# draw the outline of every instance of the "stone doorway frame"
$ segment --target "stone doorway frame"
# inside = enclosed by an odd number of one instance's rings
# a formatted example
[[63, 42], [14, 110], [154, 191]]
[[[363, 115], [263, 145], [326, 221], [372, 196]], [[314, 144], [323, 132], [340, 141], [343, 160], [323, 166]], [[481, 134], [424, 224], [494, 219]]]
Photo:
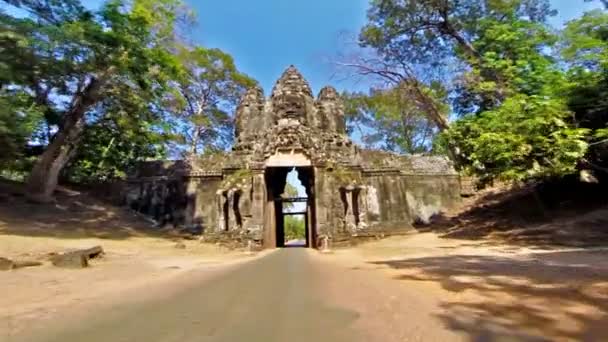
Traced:
[[264, 210], [264, 229], [263, 238], [264, 248], [284, 248], [284, 223], [283, 202], [280, 196], [287, 182], [287, 174], [294, 168], [297, 170], [299, 178], [306, 190], [307, 194], [306, 208], [305, 212], [300, 213], [305, 215], [306, 248], [317, 248], [317, 235], [315, 197], [314, 168], [310, 166], [273, 166], [265, 169], [264, 175], [266, 191]]

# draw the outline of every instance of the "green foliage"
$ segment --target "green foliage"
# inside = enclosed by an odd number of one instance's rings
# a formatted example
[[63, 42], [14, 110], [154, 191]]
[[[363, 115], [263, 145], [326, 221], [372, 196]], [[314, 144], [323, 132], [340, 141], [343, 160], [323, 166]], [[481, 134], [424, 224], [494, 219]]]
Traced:
[[[10, 1], [30, 14], [24, 17], [12, 16], [5, 13], [0, 14], [0, 25], [5, 33], [0, 37], [9, 47], [0, 58], [1, 84], [4, 88], [30, 95], [36, 111], [21, 112], [23, 116], [34, 116], [40, 111], [45, 119], [38, 128], [39, 135], [25, 137], [31, 142], [42, 145], [55, 144], [57, 150], [67, 151], [71, 156], [86, 134], [86, 151], [81, 151], [77, 156], [85, 159], [74, 162], [71, 167], [77, 178], [99, 174], [116, 174], [116, 170], [135, 159], [121, 161], [111, 165], [116, 159], [109, 159], [102, 163], [97, 160], [111, 135], [120, 136], [121, 142], [130, 137], [137, 140], [142, 136], [151, 136], [159, 128], [154, 125], [163, 112], [158, 106], [159, 100], [168, 89], [168, 80], [174, 78], [179, 68], [178, 59], [171, 53], [180, 0], [149, 1], [145, 0], [124, 1], [118, 0], [106, 1], [98, 12], [87, 11], [78, 1], [23, 1]], [[125, 124], [107, 125], [107, 120], [137, 122], [137, 129], [131, 130]], [[43, 160], [51, 162], [57, 153], [51, 151]], [[92, 170], [92, 165], [108, 166], [107, 170]], [[122, 157], [136, 156], [132, 153], [124, 153]]]
[[574, 114], [574, 120], [577, 126], [590, 129], [591, 148], [585, 162], [604, 168], [608, 167], [608, 145], [605, 140], [608, 136], [608, 14], [601, 10], [595, 10], [584, 14], [581, 18], [572, 21], [568, 23], [563, 33], [562, 55], [570, 67], [568, 71], [568, 85], [565, 90], [569, 107]]
[[[349, 133], [358, 134], [365, 145], [399, 153], [411, 154], [431, 152], [432, 146], [432, 141], [437, 132], [437, 128], [434, 124], [416, 103], [415, 97], [406, 85], [388, 89], [371, 89], [369, 94], [343, 92], [342, 97], [345, 101], [345, 112]], [[436, 99], [438, 106], [442, 102], [438, 99], [445, 96], [445, 92], [440, 89], [428, 89], [429, 97]]]
[[306, 239], [305, 223], [303, 217], [299, 216], [284, 216], [284, 224], [285, 240], [302, 239]]
[[[565, 175], [574, 172], [589, 155], [590, 143], [605, 136], [607, 118], [607, 55], [608, 20], [605, 11], [593, 11], [570, 23], [560, 36], [548, 25], [546, 19], [555, 13], [547, 0], [433, 0], [417, 1], [373, 0], [368, 15], [369, 23], [361, 30], [360, 41], [362, 46], [373, 48], [387, 66], [408, 66], [411, 71], [400, 74], [407, 80], [417, 76], [415, 70], [424, 70], [426, 75], [443, 75], [434, 79], [450, 89], [449, 97], [456, 120], [433, 142], [436, 150], [450, 151], [461, 167], [487, 181], [495, 178], [520, 181]], [[557, 53], [559, 46], [567, 65], [560, 63]], [[383, 73], [392, 75], [402, 69], [390, 68]], [[390, 141], [400, 141], [389, 134], [383, 134]], [[382, 99], [384, 105], [392, 102], [387, 99]], [[404, 131], [401, 138], [406, 140], [408, 136]]]
[[564, 43], [564, 47], [562, 53], [565, 59], [577, 66], [584, 67], [595, 70], [606, 66], [608, 62], [608, 13], [600, 9], [585, 13], [581, 18], [572, 21], [568, 23], [563, 33]]
[[[608, 14], [600, 10], [596, 10], [584, 14], [582, 18], [569, 22], [563, 34], [564, 38], [562, 53], [567, 62], [571, 65], [569, 72], [569, 105], [576, 115], [577, 122], [584, 127], [601, 130], [607, 127], [608, 119]], [[602, 135], [601, 131], [597, 133]]]
[[73, 183], [92, 183], [125, 178], [127, 172], [136, 166], [138, 162], [153, 159], [158, 159], [166, 157], [165, 140], [164, 136], [147, 127], [148, 122], [121, 118], [115, 119], [108, 118], [88, 128], [84, 133], [80, 148], [70, 164], [66, 166], [65, 172]]
[[[231, 136], [232, 120], [229, 114], [246, 87], [256, 82], [237, 71], [232, 57], [220, 50], [184, 45], [181, 39], [186, 27], [194, 23], [194, 15], [181, 0], [106, 0], [97, 11], [86, 10], [79, 0], [0, 0], [0, 3], [17, 7], [22, 11], [7, 12], [0, 10], [0, 162], [18, 159], [19, 170], [28, 171], [25, 145], [36, 145], [48, 152], [51, 144], [60, 144], [59, 149], [68, 151], [71, 158], [63, 172], [64, 177], [81, 182], [101, 181], [124, 176], [128, 168], [142, 160], [166, 157], [168, 148], [176, 144], [197, 146], [207, 152], [224, 148]], [[0, 168], [9, 167], [0, 163]]]
[[222, 181], [222, 188], [226, 189], [232, 187], [237, 187], [251, 178], [253, 174], [252, 174], [251, 170], [247, 169], [241, 169], [236, 171], [230, 175]]
[[504, 180], [521, 181], [566, 175], [575, 172], [579, 160], [584, 157], [588, 147], [587, 138], [589, 131], [573, 125], [572, 115], [561, 96], [566, 84], [566, 78], [551, 56], [546, 54], [546, 48], [553, 45], [557, 39], [543, 25], [512, 17], [510, 23], [501, 23], [491, 19], [484, 20], [479, 24], [482, 30], [473, 45], [481, 56], [478, 64], [472, 64], [471, 70], [463, 74], [460, 90], [465, 94], [463, 100], [478, 99], [458, 108], [470, 110], [461, 114], [465, 117], [455, 122], [446, 133], [451, 144], [458, 147], [466, 159], [465, 168], [476, 173], [482, 181], [497, 178]]
[[520, 94], [531, 95], [554, 95], [556, 88], [565, 84], [563, 74], [556, 64], [554, 59], [545, 53], [556, 43], [557, 37], [550, 32], [549, 28], [542, 24], [521, 19], [514, 16], [505, 18], [500, 21], [491, 18], [487, 18], [479, 21], [478, 26], [480, 30], [471, 45], [478, 54], [478, 58], [470, 64], [471, 68], [459, 75], [456, 81], [457, 87], [457, 93], [454, 97], [454, 108], [459, 115], [482, 112], [497, 107], [508, 97]]
[[179, 77], [174, 82], [175, 87], [166, 101], [175, 119], [181, 123], [174, 125], [174, 132], [180, 139], [179, 149], [193, 154], [210, 149], [225, 149], [232, 142], [234, 123], [231, 115], [234, 111], [239, 100], [248, 88], [255, 85], [256, 81], [238, 71], [232, 57], [218, 49], [208, 49], [201, 47], [190, 48], [182, 46], [177, 55], [182, 66]]
[[18, 90], [14, 91], [3, 88], [0, 92], [0, 168], [11, 168], [15, 166], [15, 161], [22, 157], [24, 148], [27, 144], [28, 140], [42, 120], [42, 113], [32, 100], [29, 94]]
[[585, 155], [588, 145], [585, 140], [587, 129], [575, 128], [568, 124], [568, 120], [571, 115], [566, 106], [559, 101], [537, 96], [518, 95], [508, 99], [497, 109], [484, 112], [477, 116], [470, 116], [456, 122], [441, 138], [457, 143], [469, 160], [471, 171], [480, 176], [483, 181], [498, 178], [504, 180], [518, 181], [564, 175], [574, 172], [578, 161]]
[[368, 24], [361, 30], [360, 41], [363, 46], [374, 48], [385, 61], [406, 61], [414, 64], [432, 64], [432, 68], [439, 68], [448, 60], [453, 60], [454, 53], [465, 54], [469, 58], [475, 58], [477, 53], [469, 44], [484, 30], [480, 21], [488, 19], [498, 22], [508, 21], [511, 17], [524, 18], [533, 22], [542, 22], [555, 13], [551, 8], [548, 0], [408, 0], [401, 1], [393, 0], [372, 0], [368, 14]]

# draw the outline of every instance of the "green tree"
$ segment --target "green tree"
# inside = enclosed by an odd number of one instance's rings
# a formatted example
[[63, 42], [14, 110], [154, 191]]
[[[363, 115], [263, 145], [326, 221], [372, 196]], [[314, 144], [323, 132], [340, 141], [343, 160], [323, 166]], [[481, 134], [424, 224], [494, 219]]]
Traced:
[[547, 17], [555, 14], [548, 0], [409, 0], [402, 1], [387, 0], [372, 0], [368, 14], [368, 23], [361, 31], [360, 40], [362, 45], [376, 49], [385, 60], [406, 60], [417, 64], [431, 61], [435, 62], [446, 58], [451, 59], [455, 51], [475, 63], [483, 54], [471, 43], [486, 29], [482, 23], [485, 20], [491, 20], [497, 23], [508, 22], [512, 17], [533, 22], [544, 22]]
[[103, 113], [104, 100], [126, 86], [130, 94], [145, 100], [152, 107], [167, 89], [168, 80], [179, 68], [179, 63], [170, 52], [171, 43], [175, 38], [175, 31], [182, 7], [180, 0], [136, 0], [129, 2], [118, 0], [107, 1], [97, 13], [85, 10], [78, 1], [25, 0], [19, 1], [3, 1], [25, 10], [30, 14], [24, 17], [15, 17], [2, 13], [0, 24], [7, 31], [14, 32], [17, 49], [10, 54], [2, 57], [0, 63], [6, 70], [21, 70], [26, 71], [17, 77], [3, 75], [3, 85], [20, 88], [32, 95], [32, 103], [42, 109], [49, 128], [49, 139], [47, 147], [34, 166], [28, 180], [28, 195], [41, 200], [48, 200], [56, 186], [59, 174], [76, 151], [87, 125], [87, 114], [94, 112]]
[[15, 161], [23, 157], [23, 150], [29, 140], [42, 120], [42, 113], [38, 107], [31, 101], [30, 95], [19, 90], [4, 89], [0, 89], [0, 169], [14, 168]]
[[477, 82], [488, 82], [494, 84], [490, 90], [486, 90], [483, 94], [490, 94], [490, 99], [468, 96], [478, 106], [485, 102], [491, 104], [506, 97], [501, 88], [509, 84], [497, 70], [483, 66], [484, 51], [474, 44], [489, 26], [490, 22], [500, 25], [509, 25], [516, 21], [532, 23], [544, 23], [547, 17], [556, 13], [550, 8], [548, 0], [409, 0], [402, 1], [390, 0], [373, 0], [368, 11], [368, 23], [361, 31], [359, 39], [361, 47], [373, 49], [378, 58], [363, 59], [356, 63], [346, 63], [361, 74], [377, 76], [387, 81], [394, 87], [406, 83], [416, 97], [416, 102], [441, 131], [449, 127], [448, 116], [430, 95], [425, 91], [435, 82], [449, 83], [453, 79], [458, 78], [463, 71], [476, 68], [480, 78]]
[[[363, 142], [368, 147], [375, 147], [390, 151], [409, 154], [424, 153], [430, 152], [432, 148], [432, 142], [437, 132], [436, 126], [420, 108], [416, 103], [416, 98], [405, 86], [386, 89], [371, 89], [369, 93], [347, 93], [342, 94], [346, 107], [345, 113], [349, 132], [358, 134]], [[443, 95], [441, 89], [428, 91], [434, 93], [429, 95], [437, 98]]]
[[217, 49], [208, 49], [201, 47], [190, 48], [182, 47], [177, 55], [184, 67], [183, 71], [175, 82], [175, 90], [171, 95], [169, 101], [172, 105], [172, 112], [180, 124], [176, 124], [176, 134], [185, 146], [188, 153], [194, 155], [208, 148], [215, 149], [223, 149], [232, 142], [234, 123], [231, 114], [235, 109], [238, 102], [248, 88], [255, 85], [256, 81], [237, 70], [233, 58], [229, 55]]
[[305, 224], [303, 217], [297, 216], [285, 216], [284, 220], [284, 224], [285, 240], [306, 239]]
[[[397, 74], [418, 84], [423, 84], [422, 73], [442, 76], [425, 81], [427, 85], [434, 81], [442, 82], [449, 91], [453, 112], [459, 119], [449, 124], [442, 124], [435, 113], [426, 112], [443, 132], [438, 141], [439, 145], [447, 146], [462, 168], [476, 173], [485, 180], [497, 179], [524, 180], [556, 176], [574, 172], [578, 163], [587, 151], [588, 130], [576, 126], [563, 95], [569, 84], [565, 75], [553, 54], [558, 38], [546, 22], [547, 17], [555, 14], [547, 0], [439, 0], [409, 1], [377, 0], [372, 2], [368, 15], [369, 23], [363, 29], [360, 36], [361, 45], [375, 50], [381, 60], [382, 73], [390, 78]], [[435, 102], [429, 95], [417, 99]], [[405, 64], [408, 73], [401, 72]]]
[[584, 14], [581, 18], [569, 22], [564, 30], [562, 54], [570, 66], [569, 75], [569, 105], [575, 113], [577, 122], [583, 126], [593, 129], [605, 129], [608, 122], [608, 64], [608, 13], [601, 10], [595, 10]]
[[[127, 172], [137, 165], [140, 161], [163, 158], [167, 156], [166, 144], [175, 138], [163, 130], [164, 118], [148, 108], [148, 103], [135, 96], [130, 98], [124, 93], [120, 96], [110, 96], [104, 99], [104, 112], [99, 115], [88, 115], [87, 119], [94, 123], [87, 126], [84, 131], [75, 155], [65, 168], [63, 173], [71, 182], [82, 183], [96, 183], [125, 177]], [[129, 113], [139, 113], [136, 115], [129, 115]], [[111, 101], [119, 98], [119, 101]]]
[[563, 100], [535, 95], [531, 96], [523, 95], [511, 96], [500, 106], [493, 110], [486, 111], [474, 116], [468, 116], [455, 122], [450, 129], [442, 135], [441, 139], [451, 139], [456, 142], [468, 159], [466, 167], [469, 171], [478, 175], [482, 181], [490, 181], [496, 178], [509, 181], [524, 181], [532, 179], [540, 179], [573, 173], [576, 169], [577, 162], [585, 155], [588, 145], [586, 141], [587, 130], [572, 126], [569, 122], [571, 115]]
[[591, 149], [583, 162], [585, 166], [601, 171], [604, 175], [608, 167], [608, 109], [608, 14], [600, 9], [585, 13], [582, 17], [568, 23], [563, 33], [562, 55], [569, 66], [568, 77], [568, 86], [566, 90], [568, 105], [572, 112], [577, 126], [586, 128], [591, 131], [592, 139]]
[[[547, 54], [547, 50], [555, 44], [557, 39], [545, 25], [511, 16], [510, 22], [498, 22], [493, 19], [481, 20], [479, 25], [482, 29], [477, 39], [473, 41], [473, 46], [480, 54], [480, 60], [461, 76], [461, 90], [465, 96], [459, 97], [464, 100], [479, 99], [459, 108], [464, 119], [456, 121], [445, 135], [451, 143], [458, 146], [466, 157], [466, 165], [484, 180], [496, 178], [521, 181], [566, 175], [575, 172], [578, 163], [587, 151], [588, 130], [576, 126], [562, 93], [567, 84], [565, 76], [553, 57]], [[499, 74], [498, 78], [484, 76]]]

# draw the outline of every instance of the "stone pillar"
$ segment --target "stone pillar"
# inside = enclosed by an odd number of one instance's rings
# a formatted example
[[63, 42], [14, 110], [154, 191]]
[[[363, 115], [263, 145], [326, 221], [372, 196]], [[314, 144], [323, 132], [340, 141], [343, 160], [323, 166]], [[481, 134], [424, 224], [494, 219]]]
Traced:
[[326, 173], [322, 168], [315, 168], [314, 172], [315, 176], [314, 188], [315, 197], [314, 195], [315, 204], [317, 232], [319, 237], [330, 234], [329, 228], [330, 224], [328, 220], [329, 214], [331, 207], [331, 185], [329, 181], [329, 178]]
[[372, 221], [380, 221], [380, 208], [377, 190], [374, 186], [366, 186], [366, 197], [365, 199], [368, 216], [370, 217]]
[[251, 217], [247, 228], [255, 239], [262, 239], [262, 236], [265, 218], [264, 213], [266, 202], [266, 185], [263, 170], [254, 170], [252, 178], [252, 187], [251, 213]]
[[189, 178], [185, 181], [187, 182], [186, 189], [186, 195], [187, 203], [186, 201], [185, 224], [187, 227], [191, 227], [195, 225], [198, 221], [200, 214], [197, 207], [197, 189], [199, 181], [197, 178]]
[[218, 217], [217, 232], [222, 232], [226, 231], [227, 227], [226, 226], [226, 218], [224, 208], [225, 205], [227, 200], [226, 196], [224, 195], [225, 191], [223, 190], [218, 190], [216, 193], [217, 216]]
[[231, 188], [233, 189], [228, 190], [227, 194], [228, 212], [228, 225], [227, 230], [234, 230], [238, 229], [237, 225], [236, 214], [234, 210], [235, 206], [235, 198], [236, 198], [235, 194], [237, 190], [238, 189]]
[[238, 204], [237, 202], [238, 210], [238, 214], [240, 215], [241, 223], [240, 221], [241, 226], [239, 228], [245, 231], [249, 229], [249, 223], [251, 219], [251, 180], [238, 192]]
[[356, 189], [350, 185], [344, 188], [346, 201], [345, 206], [346, 206], [345, 215], [344, 219], [347, 231], [355, 232], [357, 228], [356, 221], [353, 204], [354, 190]]
[[358, 213], [358, 222], [357, 229], [365, 229], [368, 227], [367, 220], [367, 186], [361, 186], [356, 188], [358, 208], [359, 212]]

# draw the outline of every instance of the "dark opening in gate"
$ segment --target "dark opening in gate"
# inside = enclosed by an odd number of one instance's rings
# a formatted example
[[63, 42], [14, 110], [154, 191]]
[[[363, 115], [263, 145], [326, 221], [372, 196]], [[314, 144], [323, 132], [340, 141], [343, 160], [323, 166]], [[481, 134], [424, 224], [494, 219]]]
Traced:
[[[266, 170], [267, 197], [266, 216], [266, 227], [265, 240], [268, 247], [315, 247], [315, 241], [316, 237], [314, 217], [313, 171], [311, 167], [271, 167]], [[295, 185], [292, 183], [301, 183]]]

